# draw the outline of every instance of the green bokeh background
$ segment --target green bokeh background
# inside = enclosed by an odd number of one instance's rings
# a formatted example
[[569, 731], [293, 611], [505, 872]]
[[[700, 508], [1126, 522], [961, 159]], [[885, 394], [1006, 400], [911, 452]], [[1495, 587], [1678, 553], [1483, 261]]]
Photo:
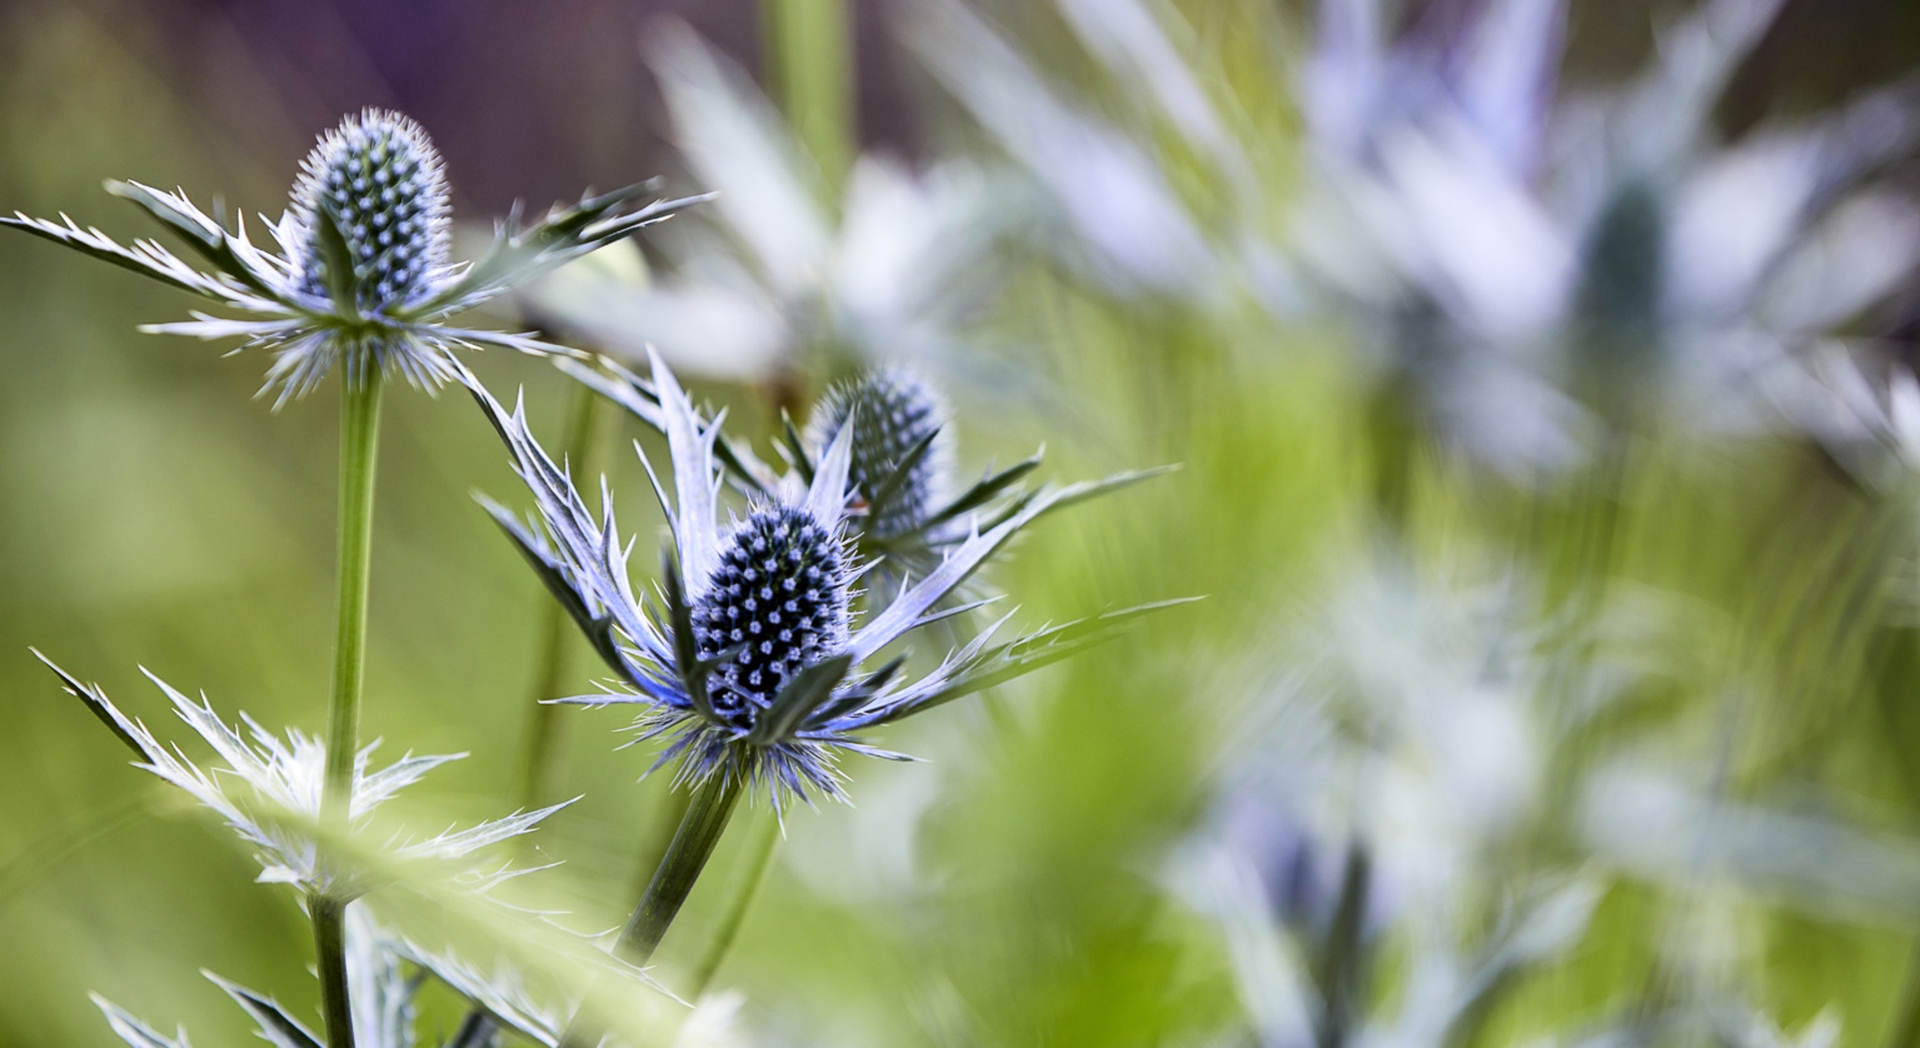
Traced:
[[[1335, 332], [1101, 299], [1013, 258], [1019, 278], [993, 325], [1026, 347], [1051, 383], [1028, 398], [955, 390], [963, 463], [1010, 462], [1045, 440], [1052, 475], [1070, 478], [1177, 460], [1182, 472], [1044, 523], [996, 575], [1033, 623], [1135, 601], [1208, 594], [1125, 643], [885, 734], [883, 743], [932, 758], [925, 764], [849, 763], [855, 807], [800, 811], [719, 984], [746, 991], [745, 1021], [775, 1044], [1229, 1044], [1238, 1006], [1216, 930], [1165, 892], [1160, 864], [1204, 812], [1251, 683], [1302, 636], [1318, 593], [1364, 548], [1375, 442], [1365, 389]], [[256, 866], [225, 834], [144, 775], [26, 652], [33, 644], [169, 737], [181, 734], [137, 666], [267, 724], [322, 729], [331, 633], [337, 387], [276, 412], [254, 396], [263, 360], [133, 329], [184, 315], [180, 295], [21, 236], [0, 237], [0, 704], [0, 1045], [107, 1044], [111, 1036], [85, 996], [96, 990], [164, 1030], [183, 1022], [201, 1045], [251, 1043], [251, 1029], [199, 969], [225, 974], [315, 1015], [309, 931], [288, 890], [251, 885]], [[1780, 622], [1781, 606], [1849, 601], [1830, 551], [1872, 508], [1793, 441], [1698, 448], [1651, 440], [1625, 479], [1618, 576], [1695, 598], [1703, 610], [1671, 644], [1694, 653], [1698, 673], [1642, 698], [1610, 733], [1663, 732], [1678, 763], [1711, 753], [1720, 682], [1742, 674], [1758, 680], [1731, 764], [1736, 797], [1817, 788], [1825, 806], [1878, 830], [1912, 831], [1916, 808], [1920, 644], [1884, 616], [1835, 613], [1831, 635]], [[365, 737], [384, 737], [384, 752], [468, 752], [409, 794], [405, 810], [423, 829], [499, 813], [512, 802], [546, 596], [469, 494], [522, 502], [492, 431], [462, 394], [389, 394], [379, 478]], [[131, 177], [276, 212], [311, 127], [288, 115], [319, 104], [248, 63], [244, 36], [206, 49], [226, 62], [186, 77], [164, 53], [188, 10], [199, 28], [220, 23], [208, 10], [22, 3], [0, 9], [0, 205], [133, 233], [136, 216], [98, 190], [102, 177]], [[1806, 914], [1757, 892], [1715, 899], [1745, 942], [1740, 978], [1789, 1029], [1835, 1003], [1850, 1046], [1884, 1044], [1904, 982], [1920, 902], [1875, 913]], [[616, 747], [617, 711], [567, 711], [563, 796], [584, 796], [537, 835], [542, 853], [566, 865], [540, 877], [587, 929], [620, 921], [667, 810], [664, 778], [635, 783], [649, 755]], [[1600, 1021], [1639, 991], [1684, 899], [1627, 878], [1612, 888], [1582, 946], [1508, 998], [1481, 1041], [1502, 1044]], [[1529, 497], [1416, 444], [1409, 545], [1440, 558], [1464, 549], [1555, 571], [1588, 504], [1578, 488]], [[1818, 33], [1794, 50], [1798, 5], [1726, 105], [1730, 122], [1832, 96], [1849, 78], [1900, 68], [1915, 44], [1891, 29], [1868, 59], [1824, 58]], [[637, 154], [670, 171], [670, 156], [595, 144], [659, 126], [630, 99], [609, 97], [602, 119], [573, 113], [575, 153], [506, 162], [541, 174], [525, 194], [570, 192], [553, 170], [612, 185]], [[558, 440], [570, 391], [545, 364], [491, 352], [475, 366], [496, 391], [523, 385], [536, 430]], [[654, 440], [623, 420], [605, 435], [618, 503], [644, 566], [661, 525], [628, 440]], [[705, 942], [743, 834], [736, 826], [660, 957], [669, 985]], [[1575, 70], [1628, 66], [1646, 42], [1589, 3], [1575, 16]], [[1208, 39], [1243, 82], [1272, 75], [1259, 48], [1228, 32]], [[755, 389], [700, 386], [760, 435], [768, 417]], [[459, 215], [478, 221], [504, 206], [458, 189], [472, 153], [449, 156]], [[1200, 26], [1255, 25], [1254, 4], [1190, 5]], [[567, 52], [540, 47], [499, 76], [538, 84]], [[1293, 118], [1272, 96], [1273, 171], [1285, 171]], [[930, 105], [916, 141], [954, 139]], [[451, 1028], [458, 1009], [437, 998], [424, 1026]], [[576, 649], [573, 672], [583, 691], [592, 668]], [[1863, 3], [1896, 30], [1913, 19]]]

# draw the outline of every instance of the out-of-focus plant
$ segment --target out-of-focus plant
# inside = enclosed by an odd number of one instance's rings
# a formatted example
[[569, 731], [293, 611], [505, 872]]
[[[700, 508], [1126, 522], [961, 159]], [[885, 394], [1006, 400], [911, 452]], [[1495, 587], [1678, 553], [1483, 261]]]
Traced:
[[[1508, 0], [1472, 5], [1431, 5], [1396, 39], [1376, 0], [1329, 0], [1318, 8], [1318, 38], [1296, 73], [1309, 179], [1255, 177], [1253, 103], [1175, 42], [1193, 37], [1170, 7], [1133, 0], [1060, 0], [1067, 26], [1123, 92], [1118, 117], [1068, 100], [987, 24], [958, 4], [932, 4], [916, 32], [922, 56], [1030, 176], [1083, 260], [1121, 296], [1142, 290], [1222, 304], [1243, 288], [1287, 318], [1319, 309], [1357, 326], [1361, 353], [1385, 374], [1383, 413], [1408, 417], [1517, 480], [1585, 460], [1599, 428], [1584, 399], [1611, 428], [1656, 415], [1714, 432], [1782, 423], [1773, 401], [1803, 377], [1792, 357], [1813, 337], [1882, 300], [1913, 267], [1920, 216], [1906, 199], [1873, 181], [1919, 134], [1910, 86], [1869, 93], [1832, 116], [1718, 145], [1710, 114], [1734, 68], [1771, 22], [1778, 0], [1718, 0], [1660, 31], [1659, 61], [1617, 92], [1556, 95], [1565, 5]], [[1208, 210], [1197, 211], [1166, 173], [1202, 169]]]
[[957, 325], [986, 287], [977, 263], [1003, 221], [985, 177], [965, 161], [937, 164], [918, 174], [899, 161], [873, 154], [856, 158], [842, 190], [829, 183], [799, 139], [741, 69], [708, 48], [690, 29], [673, 23], [650, 40], [649, 53], [663, 90], [680, 154], [699, 184], [717, 194], [706, 223], [688, 224], [668, 244], [671, 265], [642, 284], [631, 275], [588, 270], [570, 273], [532, 297], [536, 306], [620, 358], [637, 365], [651, 345], [681, 370], [737, 380], [791, 380], [809, 375], [832, 378], [875, 363], [910, 362], [922, 367], [962, 366]]

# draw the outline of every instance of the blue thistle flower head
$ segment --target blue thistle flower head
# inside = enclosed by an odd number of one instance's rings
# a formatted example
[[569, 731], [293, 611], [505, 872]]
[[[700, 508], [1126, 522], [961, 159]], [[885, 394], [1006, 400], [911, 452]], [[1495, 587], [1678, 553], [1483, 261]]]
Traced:
[[877, 539], [897, 538], [925, 526], [948, 486], [951, 456], [946, 431], [949, 412], [934, 388], [902, 368], [875, 369], [849, 382], [832, 387], [813, 411], [814, 446], [825, 449], [851, 420], [852, 428], [849, 479], [866, 510], [863, 532]]
[[864, 743], [860, 733], [1045, 665], [1104, 639], [1109, 628], [1148, 609], [1135, 607], [991, 643], [1005, 617], [909, 681], [901, 654], [871, 670], [865, 664], [918, 628], [985, 604], [952, 605], [948, 599], [973, 571], [1019, 530], [1074, 491], [1033, 492], [985, 528], [971, 522], [926, 570], [855, 621], [855, 581], [866, 568], [848, 537], [857, 490], [851, 469], [862, 408], [856, 403], [818, 460], [752, 487], [758, 499], [744, 519], [720, 525], [721, 457], [750, 477], [763, 472], [720, 436], [721, 419], [705, 420], [662, 362], [653, 359], [648, 413], [669, 440], [673, 497], [647, 464], [674, 538], [659, 579], [658, 602], [637, 600], [626, 568], [630, 542], [622, 538], [604, 491], [600, 515], [592, 514], [568, 475], [533, 439], [520, 406], [509, 411], [468, 376], [470, 387], [499, 430], [537, 506], [527, 522], [491, 502], [488, 508], [617, 675], [617, 686], [605, 693], [552, 700], [590, 706], [637, 705], [636, 739], [665, 743], [655, 766], [676, 761], [682, 783], [722, 776], [762, 788], [777, 808], [794, 798], [843, 797], [837, 756], [847, 752], [904, 760]]
[[293, 191], [293, 216], [305, 234], [298, 242], [299, 284], [308, 295], [325, 298], [329, 292], [326, 252], [321, 249], [318, 212], [326, 210], [344, 242], [356, 305], [371, 313], [431, 290], [444, 275], [449, 250], [449, 194], [440, 157], [420, 125], [398, 113], [370, 108], [324, 135], [302, 163], [302, 173]]
[[801, 669], [844, 647], [848, 636], [851, 598], [850, 552], [836, 528], [793, 506], [771, 505], [754, 511], [732, 531], [703, 590], [691, 602], [691, 620], [699, 659], [719, 664], [707, 681], [714, 712], [727, 719], [748, 719], [767, 708]]
[[448, 190], [440, 157], [419, 125], [398, 113], [368, 109], [323, 135], [306, 159], [286, 211], [278, 221], [259, 217], [279, 251], [255, 244], [241, 215], [230, 225], [199, 210], [182, 191], [168, 192], [135, 182], [108, 182], [109, 191], [137, 205], [191, 249], [184, 258], [153, 239], [122, 244], [63, 215], [58, 222], [18, 214], [1, 222], [197, 295], [242, 318], [224, 318], [196, 312], [188, 322], [144, 326], [141, 330], [213, 340], [235, 339], [274, 355], [262, 393], [278, 391], [276, 406], [313, 390], [337, 364], [344, 364], [346, 381], [355, 386], [377, 372], [395, 372], [428, 390], [461, 376], [453, 349], [497, 346], [539, 355], [570, 352], [525, 335], [457, 327], [450, 318], [704, 198], [638, 203], [651, 189], [643, 183], [554, 209], [532, 224], [500, 223], [488, 252], [469, 265], [448, 264]]

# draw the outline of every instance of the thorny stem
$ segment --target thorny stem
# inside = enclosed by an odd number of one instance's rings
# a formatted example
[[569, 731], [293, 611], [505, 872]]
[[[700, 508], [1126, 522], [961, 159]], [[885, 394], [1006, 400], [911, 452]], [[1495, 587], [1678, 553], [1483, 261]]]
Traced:
[[[567, 650], [572, 625], [562, 605], [542, 594], [544, 615], [533, 697], [526, 732], [517, 802], [520, 808], [533, 809], [547, 803], [554, 793], [560, 741], [558, 708], [539, 701], [558, 697], [567, 684]], [[564, 460], [579, 482], [591, 475], [598, 448], [599, 394], [583, 383], [574, 383], [574, 398], [570, 409]]]
[[[371, 367], [361, 382], [343, 384], [341, 427], [337, 628], [323, 794], [320, 815], [322, 828], [330, 832], [343, 832], [348, 825], [360, 703], [363, 685], [373, 503], [382, 379], [380, 368]], [[316, 892], [308, 902], [314, 930], [328, 1048], [352, 1048], [354, 1042], [346, 976], [343, 919], [346, 902]]]
[[712, 941], [695, 970], [687, 999], [696, 1003], [702, 997], [730, 951], [762, 883], [780, 839], [780, 819], [776, 813], [767, 813], [747, 845], [747, 853], [743, 856], [733, 896]]
[[[742, 788], [739, 777], [722, 771], [698, 786], [672, 840], [630, 918], [615, 943], [614, 953], [622, 960], [636, 967], [646, 965], [683, 905], [728, 824]], [[578, 1016], [561, 1039], [562, 1048], [578, 1048], [596, 1043], [600, 1036]]]

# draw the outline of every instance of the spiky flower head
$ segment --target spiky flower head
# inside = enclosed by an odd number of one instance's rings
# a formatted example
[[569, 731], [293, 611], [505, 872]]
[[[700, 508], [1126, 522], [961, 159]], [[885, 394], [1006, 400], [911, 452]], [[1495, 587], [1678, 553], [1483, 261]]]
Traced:
[[324, 298], [329, 292], [326, 252], [317, 241], [322, 234], [318, 212], [327, 211], [345, 245], [353, 269], [349, 280], [358, 306], [369, 313], [409, 299], [432, 287], [447, 263], [449, 243], [449, 194], [440, 157], [424, 130], [411, 119], [391, 111], [368, 109], [324, 135], [305, 159], [293, 193], [293, 215], [305, 234], [299, 243], [300, 283], [305, 293]]
[[[508, 411], [474, 381], [471, 387], [501, 433], [536, 501], [537, 515], [527, 524], [499, 505], [488, 507], [620, 679], [617, 691], [552, 700], [590, 706], [628, 704], [642, 707], [634, 726], [640, 738], [666, 742], [656, 765], [678, 760], [680, 780], [702, 783], [719, 777], [764, 787], [775, 806], [817, 795], [843, 797], [836, 756], [846, 752], [896, 758], [861, 741], [859, 733], [989, 686], [1097, 643], [1106, 628], [1145, 609], [1132, 609], [1050, 628], [989, 647], [1000, 620], [911, 682], [903, 676], [904, 656], [867, 671], [862, 664], [918, 628], [979, 605], [950, 606], [947, 599], [982, 562], [1069, 492], [1035, 492], [987, 528], [972, 524], [919, 575], [855, 624], [852, 612], [856, 552], [848, 542], [851, 461], [858, 411], [817, 460], [776, 478], [721, 436], [719, 419], [703, 420], [662, 362], [655, 358], [646, 411], [668, 438], [674, 494], [655, 484], [674, 537], [660, 577], [658, 603], [637, 600], [627, 572], [628, 549], [612, 516], [610, 497], [595, 516], [563, 469], [534, 441], [521, 408]], [[760, 500], [744, 519], [723, 527], [718, 518], [722, 457], [739, 476], [764, 479], [752, 487]]]
[[715, 712], [730, 719], [749, 718], [768, 707], [800, 669], [845, 646], [850, 615], [849, 552], [831, 526], [792, 506], [772, 505], [753, 512], [730, 536], [709, 579], [690, 607], [699, 659], [720, 663], [707, 685]]
[[925, 524], [946, 489], [950, 459], [946, 408], [933, 388], [903, 368], [876, 369], [830, 389], [813, 411], [814, 446], [824, 449], [852, 418], [850, 482], [867, 509], [863, 530], [878, 539], [897, 537]]
[[186, 243], [196, 266], [154, 240], [134, 240], [129, 247], [65, 217], [57, 223], [20, 214], [0, 221], [205, 298], [247, 319], [225, 319], [195, 312], [191, 322], [150, 325], [141, 330], [213, 339], [234, 338], [275, 355], [262, 392], [278, 391], [277, 405], [312, 390], [340, 363], [350, 384], [395, 371], [417, 386], [432, 389], [461, 375], [451, 350], [497, 346], [539, 355], [565, 351], [525, 335], [454, 327], [448, 319], [704, 198], [661, 201], [630, 209], [650, 188], [639, 184], [556, 209], [529, 226], [501, 222], [489, 250], [471, 265], [448, 265], [448, 191], [439, 157], [421, 127], [397, 113], [368, 109], [324, 135], [305, 161], [287, 210], [278, 221], [259, 218], [279, 247], [278, 254], [254, 245], [240, 216], [231, 228], [196, 208], [182, 191], [168, 193], [136, 182], [108, 182], [109, 191], [133, 202]]

